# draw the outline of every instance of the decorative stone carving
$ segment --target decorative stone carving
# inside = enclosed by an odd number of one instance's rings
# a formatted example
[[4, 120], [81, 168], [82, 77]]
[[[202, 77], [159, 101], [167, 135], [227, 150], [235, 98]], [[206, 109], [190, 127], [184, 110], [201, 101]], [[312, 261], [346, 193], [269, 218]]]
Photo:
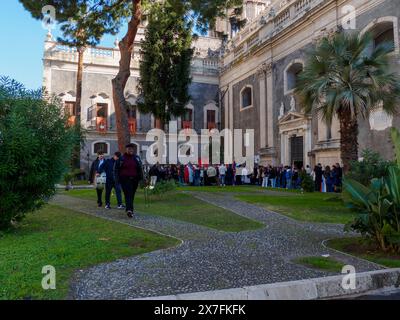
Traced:
[[284, 115], [285, 113], [285, 109], [284, 104], [282, 101], [281, 103], [279, 115], [279, 119], [281, 119]]
[[269, 76], [272, 72], [272, 63], [264, 63], [258, 67], [257, 72], [258, 76], [260, 77]]
[[261, 17], [259, 21], [260, 25], [263, 26], [267, 24], [267, 19], [264, 15], [262, 16]]
[[218, 58], [220, 55], [220, 50], [213, 50], [210, 48], [208, 48], [208, 57], [211, 58]]
[[275, 17], [276, 15], [275, 8], [274, 10], [273, 6], [269, 12], [268, 16], [271, 18]]
[[46, 41], [49, 42], [53, 41], [53, 37], [52, 34], [51, 29], [49, 29], [47, 34], [46, 37]]
[[294, 96], [291, 96], [290, 107], [291, 107], [290, 110], [291, 111], [293, 112], [296, 111], [296, 101]]
[[118, 38], [119, 37], [117, 37], [114, 42], [114, 48], [117, 49], [119, 48], [119, 42], [120, 42]]

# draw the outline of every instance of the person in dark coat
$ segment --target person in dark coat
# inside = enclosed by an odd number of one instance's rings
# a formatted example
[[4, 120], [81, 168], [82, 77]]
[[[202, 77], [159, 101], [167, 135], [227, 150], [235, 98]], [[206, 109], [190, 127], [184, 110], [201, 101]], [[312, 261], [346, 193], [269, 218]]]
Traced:
[[[104, 164], [106, 161], [102, 152], [97, 153], [97, 159], [93, 162], [91, 166], [89, 178], [89, 182], [90, 184], [94, 184], [96, 180], [96, 178], [102, 174], [104, 172], [105, 172], [104, 168]], [[103, 206], [102, 197], [103, 189], [97, 188], [96, 187], [97, 197], [97, 201], [98, 207], [102, 207]]]
[[105, 195], [106, 205], [105, 209], [111, 209], [111, 205], [110, 201], [111, 195], [112, 190], [115, 189], [115, 192], [118, 204], [118, 209], [124, 209], [125, 207], [123, 204], [122, 200], [121, 187], [119, 183], [116, 183], [117, 180], [114, 175], [115, 173], [115, 166], [117, 162], [121, 156], [121, 152], [116, 152], [112, 158], [105, 161], [101, 170], [104, 170], [106, 173], [106, 190]]
[[337, 164], [334, 167], [334, 177], [335, 175], [334, 184], [334, 191], [338, 193], [341, 192], [342, 188], [343, 171], [339, 163], [335, 163]]
[[228, 167], [226, 175], [227, 185], [231, 185], [230, 186], [234, 185], [233, 181], [234, 177], [234, 173], [232, 164], [229, 164]]
[[143, 180], [144, 175], [142, 162], [139, 156], [135, 152], [135, 144], [128, 144], [126, 147], [126, 151], [124, 155], [117, 161], [114, 167], [115, 171], [114, 175], [118, 180], [121, 185], [125, 197], [126, 207], [126, 211], [129, 218], [134, 218], [134, 201], [136, 192], [140, 181]]
[[323, 165], [319, 164], [314, 168], [315, 178], [315, 191], [320, 192], [321, 192], [322, 179], [323, 173], [322, 166]]

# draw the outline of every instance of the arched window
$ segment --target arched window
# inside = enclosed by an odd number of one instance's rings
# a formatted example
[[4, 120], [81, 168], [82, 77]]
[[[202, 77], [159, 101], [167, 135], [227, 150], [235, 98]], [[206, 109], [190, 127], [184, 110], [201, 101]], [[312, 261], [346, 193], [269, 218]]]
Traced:
[[216, 101], [211, 101], [206, 104], [203, 109], [204, 115], [204, 123], [203, 128], [210, 130], [219, 128], [218, 127], [218, 121], [219, 123], [218, 114], [218, 108], [215, 102]]
[[100, 94], [89, 97], [92, 99], [92, 105], [87, 111], [87, 120], [89, 124], [89, 128], [94, 129], [94, 128], [98, 131], [102, 133], [108, 132], [109, 124], [108, 120], [109, 112], [110, 98], [104, 93], [100, 93]]
[[393, 16], [394, 17], [388, 16], [390, 17], [382, 17], [371, 22], [361, 33], [362, 35], [366, 32], [370, 32], [373, 37], [373, 42], [371, 46], [367, 51], [368, 54], [375, 48], [381, 45], [385, 44], [390, 45], [393, 49], [393, 53], [400, 53], [399, 42], [399, 37], [397, 36], [398, 32], [398, 18]]
[[287, 94], [292, 93], [296, 86], [298, 81], [298, 78], [300, 74], [303, 70], [303, 63], [298, 61], [296, 61], [291, 64], [288, 67], [285, 72], [284, 79], [285, 77], [284, 85], [285, 83], [285, 93]]
[[243, 88], [241, 92], [241, 109], [248, 108], [253, 106], [253, 91], [251, 86], [247, 86]]
[[68, 119], [68, 125], [72, 125], [71, 126], [75, 125], [76, 121], [76, 116], [78, 115], [78, 111], [76, 107], [76, 97], [74, 92], [72, 91], [71, 91], [59, 94], [59, 96], [63, 102], [64, 106], [64, 114]]
[[97, 142], [93, 144], [93, 154], [95, 155], [99, 153], [100, 152], [106, 155], [110, 154], [109, 153], [109, 147], [108, 143], [104, 142]]
[[181, 121], [182, 129], [193, 129], [194, 109], [194, 107], [191, 103], [187, 105], [186, 108], [185, 114], [181, 117]]
[[381, 45], [386, 44], [387, 44], [393, 47], [393, 52], [394, 50], [394, 45], [395, 47], [394, 40], [394, 32], [393, 23], [389, 22], [388, 22], [380, 24], [376, 27], [374, 34], [374, 44], [375, 48]]

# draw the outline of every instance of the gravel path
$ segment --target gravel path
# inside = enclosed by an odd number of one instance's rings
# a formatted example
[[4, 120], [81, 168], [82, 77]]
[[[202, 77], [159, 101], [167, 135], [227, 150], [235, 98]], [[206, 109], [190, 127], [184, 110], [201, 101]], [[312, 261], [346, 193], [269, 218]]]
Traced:
[[264, 223], [266, 227], [258, 230], [235, 233], [222, 232], [184, 222], [156, 216], [141, 215], [130, 221], [123, 212], [114, 210], [108, 211], [94, 207], [93, 202], [61, 195], [57, 196], [54, 203], [73, 210], [172, 236], [184, 241], [180, 246], [96, 266], [89, 269], [76, 272], [71, 288], [69, 298], [74, 299], [129, 299], [222, 289], [319, 277], [332, 274], [307, 268], [292, 262], [295, 257], [328, 254], [345, 263], [355, 265], [357, 272], [379, 269], [377, 265], [324, 248], [321, 242], [326, 239], [343, 236], [343, 225], [305, 223], [296, 221], [282, 215], [267, 211], [259, 207], [236, 200], [232, 194], [215, 195], [210, 193], [197, 193], [193, 195], [199, 199], [234, 212], [238, 214]]

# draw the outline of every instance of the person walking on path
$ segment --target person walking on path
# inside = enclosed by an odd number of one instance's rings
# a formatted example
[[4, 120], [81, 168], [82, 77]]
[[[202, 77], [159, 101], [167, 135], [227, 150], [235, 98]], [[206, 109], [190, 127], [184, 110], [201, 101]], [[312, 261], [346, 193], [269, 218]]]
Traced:
[[121, 152], [116, 152], [112, 158], [105, 161], [100, 169], [105, 171], [106, 175], [106, 188], [105, 197], [106, 205], [105, 209], [111, 209], [111, 200], [110, 202], [112, 190], [115, 189], [116, 196], [118, 205], [118, 209], [124, 209], [125, 207], [122, 201], [121, 185], [117, 181], [119, 180], [114, 177], [115, 172], [115, 166], [121, 156]]
[[92, 184], [96, 183], [97, 203], [99, 208], [103, 206], [102, 197], [104, 186], [104, 184], [100, 184], [99, 185], [98, 180], [104, 172], [105, 175], [104, 164], [106, 160], [105, 161], [104, 155], [102, 152], [98, 152], [97, 157], [97, 159], [93, 162], [91, 166], [89, 179], [89, 183]]
[[126, 211], [129, 218], [134, 218], [134, 202], [135, 196], [139, 183], [143, 178], [143, 169], [142, 162], [139, 156], [136, 155], [135, 150], [135, 144], [128, 144], [126, 147], [126, 153], [119, 159], [115, 165], [115, 177], [118, 177], [118, 181], [121, 185], [124, 193], [126, 205]]

